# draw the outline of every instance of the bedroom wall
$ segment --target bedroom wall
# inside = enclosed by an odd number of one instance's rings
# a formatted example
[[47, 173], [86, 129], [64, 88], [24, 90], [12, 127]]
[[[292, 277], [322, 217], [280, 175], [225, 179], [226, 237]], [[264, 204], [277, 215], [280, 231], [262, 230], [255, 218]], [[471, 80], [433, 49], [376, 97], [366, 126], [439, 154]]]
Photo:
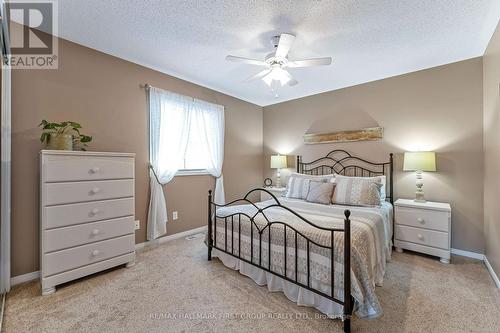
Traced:
[[[269, 155], [277, 152], [289, 155], [302, 154], [304, 161], [323, 156], [333, 149], [344, 149], [374, 161], [386, 161], [390, 152], [396, 153], [395, 198], [413, 198], [415, 189], [415, 173], [402, 172], [402, 152], [409, 150], [436, 150], [438, 173], [424, 173], [424, 190], [428, 200], [450, 202], [452, 206], [452, 248], [483, 253], [485, 245], [483, 229], [483, 163], [482, 142], [483, 138], [482, 89], [482, 58], [477, 58], [460, 62], [303, 98], [270, 106], [264, 108], [264, 168], [266, 177], [274, 174], [269, 167]], [[303, 145], [302, 136], [306, 133], [318, 133], [375, 126], [384, 127], [384, 137], [382, 141], [338, 144]], [[291, 168], [294, 161], [290, 158]], [[500, 187], [497, 183], [495, 191]]]
[[500, 181], [498, 175], [500, 168], [500, 26], [498, 26], [488, 46], [483, 59], [484, 114], [484, 155], [485, 165], [484, 186], [484, 221], [485, 227], [486, 249], [485, 254], [496, 273], [500, 276], [500, 206], [497, 201], [500, 196]]
[[[40, 132], [37, 126], [42, 119], [58, 121], [73, 120], [81, 123], [85, 133], [93, 136], [94, 140], [90, 146], [91, 150], [127, 152], [136, 153], [136, 218], [140, 220], [141, 229], [136, 232], [136, 243], [145, 242], [149, 190], [148, 169], [148, 138], [146, 92], [140, 85], [145, 83], [212, 102], [224, 105], [226, 113], [225, 159], [223, 170], [227, 200], [238, 197], [249, 189], [262, 183], [262, 108], [220, 93], [70, 42], [59, 39], [59, 70], [14, 70], [12, 77], [13, 94], [12, 99], [12, 162], [15, 167], [12, 171], [12, 277], [38, 270], [39, 266], [38, 197], [38, 155], [42, 146], [38, 140]], [[167, 229], [170, 234], [206, 225], [206, 199], [208, 189], [215, 187], [212, 176], [183, 176], [176, 178], [164, 187], [169, 214], [175, 210], [179, 212], [179, 220], [168, 222]]]

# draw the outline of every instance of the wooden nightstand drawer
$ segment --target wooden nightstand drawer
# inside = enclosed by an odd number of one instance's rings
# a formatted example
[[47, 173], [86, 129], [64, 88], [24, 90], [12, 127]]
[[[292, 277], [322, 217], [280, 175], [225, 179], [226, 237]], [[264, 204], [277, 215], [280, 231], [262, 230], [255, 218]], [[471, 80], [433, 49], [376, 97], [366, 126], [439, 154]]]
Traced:
[[395, 238], [398, 240], [410, 242], [443, 249], [449, 249], [448, 233], [444, 232], [424, 229], [401, 225], [396, 225], [395, 230]]
[[432, 210], [420, 209], [404, 207], [398, 207], [395, 218], [396, 224], [400, 225], [404, 225], [421, 228], [436, 230], [445, 232], [449, 232], [449, 214], [446, 212]]

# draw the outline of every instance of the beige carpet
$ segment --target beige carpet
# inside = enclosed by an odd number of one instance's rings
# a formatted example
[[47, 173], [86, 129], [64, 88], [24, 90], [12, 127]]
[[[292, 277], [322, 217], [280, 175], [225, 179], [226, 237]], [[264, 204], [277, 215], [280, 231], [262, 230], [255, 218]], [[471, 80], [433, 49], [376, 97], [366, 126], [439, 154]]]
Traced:
[[[139, 253], [136, 267], [116, 269], [62, 286], [53, 295], [41, 297], [38, 283], [33, 282], [14, 288], [8, 296], [4, 326], [4, 332], [239, 332], [341, 332], [341, 322], [318, 317], [320, 313], [310, 308], [300, 307], [291, 302], [281, 293], [269, 293], [265, 287], [258, 287], [252, 280], [224, 267], [220, 261], [206, 262], [206, 249], [201, 238], [189, 241], [181, 239]], [[353, 332], [500, 332], [500, 295], [482, 262], [453, 256], [452, 265], [445, 265], [432, 258], [408, 253], [396, 254], [389, 264], [384, 286], [376, 289], [385, 313], [381, 318], [369, 320], [353, 318]]]

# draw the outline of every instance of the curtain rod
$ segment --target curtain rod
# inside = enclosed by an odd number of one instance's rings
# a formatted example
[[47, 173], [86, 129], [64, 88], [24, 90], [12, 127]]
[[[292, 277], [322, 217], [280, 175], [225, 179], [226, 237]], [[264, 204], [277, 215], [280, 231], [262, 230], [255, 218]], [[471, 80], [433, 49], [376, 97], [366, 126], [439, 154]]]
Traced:
[[[184, 95], [174, 92], [172, 92], [172, 93], [188, 97], [194, 100], [199, 100], [208, 103], [213, 104], [220, 105], [222, 104], [218, 104], [217, 98], [214, 99], [217, 101], [213, 102], [205, 101], [206, 100], [196, 98], [191, 96]], [[146, 91], [151, 90], [149, 89], [153, 87], [151, 84], [147, 83], [143, 84], [140, 84], [140, 87], [145, 89]], [[161, 87], [160, 89], [162, 89]], [[163, 90], [165, 90], [164, 88]], [[167, 91], [169, 91], [168, 89]]]

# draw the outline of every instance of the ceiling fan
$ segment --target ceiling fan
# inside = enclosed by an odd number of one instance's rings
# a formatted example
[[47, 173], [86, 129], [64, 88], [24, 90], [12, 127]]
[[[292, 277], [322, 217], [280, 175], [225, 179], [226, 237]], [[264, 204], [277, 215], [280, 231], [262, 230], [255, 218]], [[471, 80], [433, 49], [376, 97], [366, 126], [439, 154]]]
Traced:
[[253, 65], [263, 66], [267, 68], [246, 80], [248, 81], [258, 79], [262, 79], [273, 91], [278, 98], [277, 90], [284, 85], [295, 86], [298, 82], [285, 68], [293, 68], [317, 66], [330, 65], [332, 61], [331, 57], [307, 59], [303, 60], [288, 60], [288, 53], [291, 48], [296, 37], [293, 35], [284, 33], [271, 38], [271, 42], [275, 50], [267, 55], [264, 60], [252, 59], [230, 55], [226, 56], [226, 60], [229, 61], [244, 63]]

